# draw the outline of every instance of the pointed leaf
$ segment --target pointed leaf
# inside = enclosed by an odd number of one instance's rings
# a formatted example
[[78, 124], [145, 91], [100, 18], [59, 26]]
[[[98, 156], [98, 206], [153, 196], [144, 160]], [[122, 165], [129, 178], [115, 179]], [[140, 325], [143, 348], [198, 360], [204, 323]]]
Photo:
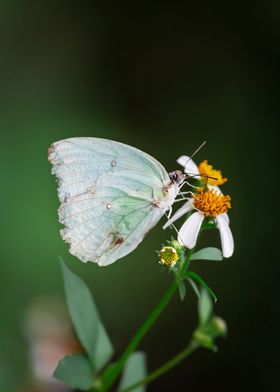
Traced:
[[197, 296], [198, 299], [200, 299], [200, 292], [196, 284], [191, 278], [187, 278], [187, 279], [189, 282], [194, 291]]
[[90, 362], [87, 357], [83, 354], [75, 354], [70, 356], [67, 356], [60, 360], [54, 372], [54, 377], [63, 382], [72, 388], [77, 388], [81, 390], [87, 390], [91, 388], [93, 384], [93, 370], [91, 366]]
[[178, 284], [179, 295], [182, 302], [185, 298], [186, 292], [186, 287], [184, 282], [183, 281], [179, 281]]
[[211, 320], [213, 307], [212, 302], [209, 295], [205, 289], [202, 289], [200, 298], [198, 304], [198, 309], [200, 324], [203, 325], [207, 324], [210, 320]]
[[191, 279], [195, 280], [202, 285], [213, 298], [215, 303], [216, 301], [217, 303], [217, 298], [214, 292], [207, 284], [199, 275], [192, 271], [188, 271], [186, 274], [186, 276], [190, 277]]
[[217, 248], [211, 247], [207, 247], [205, 248], [200, 250], [196, 252], [191, 256], [191, 260], [206, 260], [217, 261], [221, 261], [223, 260], [223, 256], [221, 250]]
[[81, 343], [87, 352], [95, 371], [97, 372], [109, 361], [113, 354], [113, 348], [101, 321], [95, 304], [88, 288], [84, 282], [76, 275], [68, 269], [62, 261], [62, 266], [67, 303], [71, 318], [75, 328], [76, 332]]
[[[147, 373], [146, 359], [146, 355], [142, 352], [135, 352], [130, 355], [128, 360], [124, 369], [123, 374], [119, 386], [118, 391], [120, 391], [131, 386], [139, 381], [140, 381], [146, 377]], [[142, 385], [132, 390], [135, 392], [145, 392], [145, 385]]]

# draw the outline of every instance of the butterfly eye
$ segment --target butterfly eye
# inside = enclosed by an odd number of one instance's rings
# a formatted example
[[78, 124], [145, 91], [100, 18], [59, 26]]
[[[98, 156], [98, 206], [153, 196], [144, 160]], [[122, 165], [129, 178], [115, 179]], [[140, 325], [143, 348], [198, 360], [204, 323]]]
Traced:
[[184, 181], [186, 177], [186, 175], [181, 172], [182, 171], [177, 170], [176, 171], [169, 173], [169, 176], [172, 182], [177, 183], [179, 185], [181, 185]]

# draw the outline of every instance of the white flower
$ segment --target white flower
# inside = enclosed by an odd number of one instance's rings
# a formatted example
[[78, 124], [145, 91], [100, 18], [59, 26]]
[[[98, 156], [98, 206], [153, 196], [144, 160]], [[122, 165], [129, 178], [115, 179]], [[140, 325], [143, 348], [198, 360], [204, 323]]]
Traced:
[[184, 155], [179, 157], [177, 161], [180, 165], [184, 167], [184, 172], [191, 177], [196, 177], [203, 181], [207, 180], [207, 184], [210, 188], [214, 189], [219, 190], [218, 186], [224, 184], [227, 180], [227, 178], [223, 178], [221, 171], [214, 169], [212, 165], [208, 164], [208, 160], [203, 160], [197, 167], [196, 163], [188, 156]]
[[200, 173], [198, 167], [191, 157], [184, 155], [177, 159], [177, 163], [184, 167], [184, 172], [191, 175], [199, 175]]
[[196, 244], [198, 235], [202, 224], [205, 217], [209, 217], [212, 218], [220, 232], [223, 256], [226, 258], [232, 256], [234, 248], [233, 236], [229, 227], [229, 219], [226, 211], [231, 208], [230, 201], [230, 196], [224, 196], [221, 192], [214, 189], [210, 189], [196, 194], [189, 200], [175, 213], [171, 219], [169, 219], [163, 227], [164, 229], [169, 226], [175, 221], [185, 214], [191, 211], [194, 211], [181, 227], [178, 234], [178, 242], [191, 250]]

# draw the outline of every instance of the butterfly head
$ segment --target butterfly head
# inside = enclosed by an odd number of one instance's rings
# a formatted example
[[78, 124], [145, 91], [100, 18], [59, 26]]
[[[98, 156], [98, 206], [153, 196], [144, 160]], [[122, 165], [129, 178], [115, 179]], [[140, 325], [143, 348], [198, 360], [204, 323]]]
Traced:
[[163, 190], [165, 197], [160, 202], [160, 203], [157, 202], [156, 206], [161, 207], [164, 211], [169, 210], [171, 211], [171, 207], [175, 200], [180, 190], [180, 189], [186, 178], [185, 174], [178, 170], [175, 171], [170, 173], [169, 172], [170, 183], [163, 188]]
[[172, 183], [176, 183], [178, 186], [182, 184], [186, 178], [186, 175], [180, 171], [178, 170], [169, 173], [170, 180], [171, 178]]

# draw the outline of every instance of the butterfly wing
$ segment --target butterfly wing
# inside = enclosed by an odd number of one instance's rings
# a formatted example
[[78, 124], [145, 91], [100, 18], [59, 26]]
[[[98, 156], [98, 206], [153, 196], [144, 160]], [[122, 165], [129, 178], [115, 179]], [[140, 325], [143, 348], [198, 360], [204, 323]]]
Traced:
[[143, 239], [145, 235], [158, 221], [162, 216], [166, 208], [159, 208], [157, 202], [166, 199], [164, 188], [170, 184], [170, 178], [163, 166], [152, 157], [142, 151], [121, 143], [97, 138], [71, 138], [54, 143], [49, 149], [49, 159], [53, 166], [53, 173], [57, 176], [59, 184], [58, 191], [60, 201], [59, 216], [60, 222], [65, 226], [61, 233], [64, 240], [70, 243], [70, 252], [84, 262], [91, 261], [103, 265], [110, 264], [134, 250]]

